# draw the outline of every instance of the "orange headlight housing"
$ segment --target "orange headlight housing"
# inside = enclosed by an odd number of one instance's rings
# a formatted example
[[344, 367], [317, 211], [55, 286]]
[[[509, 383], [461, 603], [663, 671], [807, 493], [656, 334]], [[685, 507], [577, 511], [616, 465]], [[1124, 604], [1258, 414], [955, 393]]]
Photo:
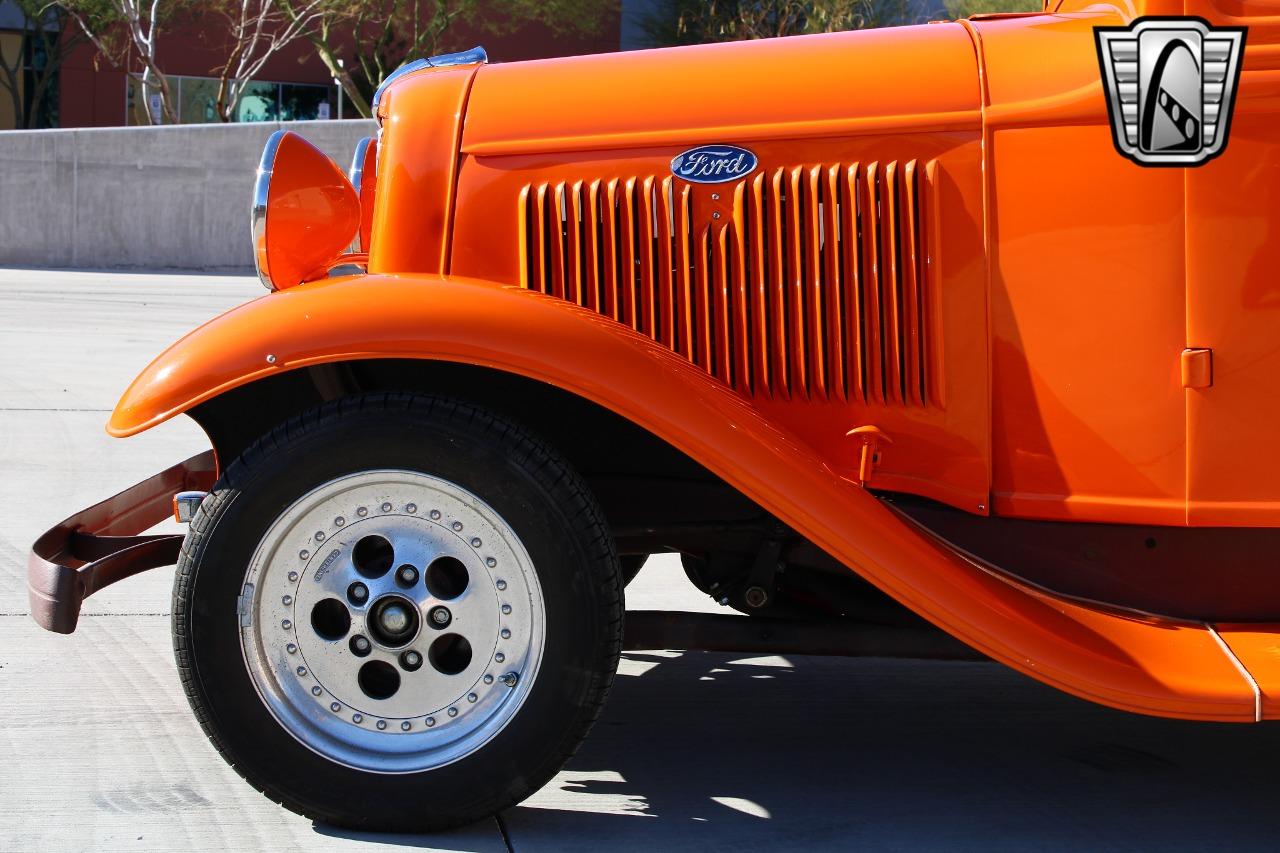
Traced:
[[361, 219], [360, 199], [347, 177], [329, 157], [295, 133], [281, 130], [273, 134], [265, 147], [256, 180], [252, 213], [252, 235], [259, 278], [268, 289], [278, 290], [323, 277], [344, 255], [359, 231]]

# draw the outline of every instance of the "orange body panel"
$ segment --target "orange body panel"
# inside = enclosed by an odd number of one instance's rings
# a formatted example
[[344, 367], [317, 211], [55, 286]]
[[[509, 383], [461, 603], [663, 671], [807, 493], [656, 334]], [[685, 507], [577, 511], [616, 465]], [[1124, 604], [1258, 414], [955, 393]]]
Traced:
[[1213, 349], [1213, 386], [1187, 393], [1188, 476], [1188, 522], [1197, 525], [1280, 525], [1280, 453], [1276, 449], [1277, 426], [1280, 422], [1280, 240], [1280, 142], [1280, 18], [1243, 17], [1249, 4], [1222, 2], [1215, 4], [1214, 19], [1225, 24], [1250, 25], [1228, 154], [1186, 174], [1187, 212], [1187, 340], [1189, 345]]
[[475, 66], [435, 68], [410, 76], [385, 95], [379, 109], [383, 129], [379, 137], [373, 235], [369, 247], [369, 271], [441, 271], [447, 263], [459, 137]]
[[[1280, 213], [1275, 185], [1280, 153], [1277, 137], [1280, 86], [1280, 25], [1263, 6], [1222, 2], [1122, 4], [1114, 9], [1082, 3], [1071, 15], [974, 22], [989, 83], [986, 132], [988, 142], [993, 394], [993, 503], [997, 514], [1048, 519], [1226, 526], [1276, 526], [1280, 521], [1280, 456], [1273, 449], [1280, 397], [1280, 311], [1273, 271], [1280, 259], [1270, 233]], [[1229, 147], [1223, 156], [1199, 168], [1146, 169], [1119, 158], [1112, 146], [1091, 28], [1124, 24], [1141, 15], [1194, 15], [1218, 25], [1250, 27]], [[1187, 347], [1212, 350], [1213, 381], [1210, 387], [1182, 387], [1180, 357]]]
[[[977, 515], [1150, 525], [1280, 526], [1280, 459], [1270, 439], [1280, 418], [1280, 295], [1276, 292], [1280, 92], [1280, 28], [1258, 4], [1210, 1], [1059, 5], [1053, 14], [489, 67], [435, 68], [404, 76], [384, 93], [369, 276], [313, 282], [263, 298], [215, 320], [162, 354], [124, 394], [108, 429], [129, 436], [228, 390], [287, 369], [352, 359], [419, 358], [478, 364], [536, 379], [597, 402], [673, 444], [894, 598], [993, 658], [1074, 694], [1124, 709], [1177, 717], [1236, 721], [1280, 717], [1280, 672], [1272, 646], [1280, 626], [1175, 622], [1057, 597], [977, 564], [888, 508], [867, 488], [924, 495]], [[1143, 14], [1187, 15], [1251, 27], [1231, 142], [1222, 156], [1201, 168], [1142, 168], [1113, 146], [1092, 30], [1123, 25]], [[733, 182], [694, 185], [672, 175], [671, 160], [693, 146], [716, 143], [749, 147], [759, 166]], [[723, 96], [723, 81], [751, 97]]]
[[[548, 242], [548, 292], [591, 306], [655, 338], [738, 390], [771, 420], [794, 432], [845, 477], [858, 479], [860, 446], [846, 437], [850, 429], [873, 424], [891, 437], [869, 485], [926, 495], [981, 515], [987, 511], [991, 483], [979, 97], [976, 54], [966, 29], [953, 24], [497, 66], [478, 71], [463, 134], [451, 273], [527, 285], [528, 265]], [[697, 141], [747, 144], [760, 160], [755, 182], [719, 185], [671, 183], [669, 163]], [[605, 231], [626, 235], [653, 220], [662, 233], [659, 247], [677, 237], [675, 268], [696, 267], [686, 280], [652, 282], [651, 269], [672, 265], [670, 259], [645, 251], [647, 232], [614, 248], [604, 240], [599, 282], [594, 262], [571, 274]], [[693, 80], [751, 80], [751, 99], [727, 98]], [[858, 246], [819, 241], [819, 234], [854, 232], [853, 207], [863, 223]], [[880, 316], [897, 317], [904, 338], [879, 340]], [[605, 219], [598, 235], [588, 222], [598, 204], [606, 218], [617, 195], [618, 223]], [[689, 207], [669, 215], [668, 184]], [[564, 250], [545, 235], [573, 226]], [[639, 266], [639, 283], [631, 288], [622, 272]], [[909, 244], [903, 223], [914, 223], [920, 238]], [[901, 292], [871, 282], [902, 278]], [[540, 228], [524, 254], [523, 232]], [[883, 74], [894, 86], [864, 85]], [[783, 235], [761, 251], [765, 234]], [[578, 221], [586, 223], [591, 239], [579, 237]], [[773, 105], [762, 125], [761, 101]], [[575, 109], [559, 107], [568, 92]]]
[[[539, 288], [637, 328], [732, 386], [852, 479], [861, 460], [844, 434], [870, 424], [892, 437], [868, 485], [930, 497], [977, 514], [1134, 524], [1275, 525], [1280, 516], [1280, 470], [1257, 472], [1275, 419], [1279, 320], [1267, 301], [1266, 223], [1280, 215], [1266, 170], [1276, 155], [1274, 111], [1280, 107], [1280, 60], [1266, 19], [1253, 19], [1231, 147], [1204, 169], [1147, 169], [1115, 154], [1092, 33], [1144, 14], [1198, 14], [1229, 24], [1258, 10], [1222, 3], [1060, 6], [1056, 14], [459, 69], [414, 74], [388, 92], [372, 272], [445, 272]], [[760, 158], [753, 179], [728, 184], [691, 184], [669, 178], [668, 161], [692, 144], [740, 142]], [[1218, 381], [1209, 388], [1183, 388], [1180, 358], [1190, 346], [1213, 349]], [[847, 247], [840, 218], [857, 206], [861, 245]], [[733, 97], [702, 81], [732, 81], [751, 98]], [[1245, 237], [1253, 221], [1252, 251], [1236, 251], [1227, 235]], [[835, 251], [816, 238], [828, 228], [842, 237]], [[434, 148], [455, 133], [459, 158]], [[814, 246], [791, 245], [791, 232], [814, 235]], [[466, 125], [441, 123], [466, 109]]]
[[[462, 150], [474, 156], [602, 151], [731, 142], [792, 141], [860, 135], [868, 132], [972, 130], [979, 126], [978, 80], [973, 46], [963, 27], [955, 24], [830, 34], [570, 58], [484, 67], [477, 75]], [[803, 145], [795, 145], [792, 152], [804, 155]]]
[[[696, 459], [800, 533], [905, 604], [979, 650], [1035, 678], [1094, 701], [1148, 714], [1229, 721], [1253, 721], [1255, 699], [1251, 686], [1205, 626], [1119, 615], [1051, 598], [980, 567], [927, 536], [865, 491], [836, 476], [810, 448], [702, 371], [648, 338], [560, 300], [519, 289], [460, 279], [375, 275], [310, 283], [240, 306], [179, 341], [135, 381], [112, 416], [109, 429], [118, 436], [138, 432], [221, 392], [277, 371], [341, 360], [412, 356], [484, 365], [550, 383], [598, 403], [639, 424]], [[511, 322], [518, 316], [523, 333], [513, 337]]]
[[1112, 141], [1093, 38], [1093, 27], [1122, 24], [1120, 16], [1103, 13], [1066, 18], [1008, 19], [974, 23], [988, 71], [990, 180], [989, 203], [993, 388], [993, 501], [998, 514], [1053, 519], [1179, 524], [1185, 522], [1185, 393], [1180, 380], [1180, 354], [1184, 347], [1183, 179], [1179, 170], [1143, 168], [1118, 155]]

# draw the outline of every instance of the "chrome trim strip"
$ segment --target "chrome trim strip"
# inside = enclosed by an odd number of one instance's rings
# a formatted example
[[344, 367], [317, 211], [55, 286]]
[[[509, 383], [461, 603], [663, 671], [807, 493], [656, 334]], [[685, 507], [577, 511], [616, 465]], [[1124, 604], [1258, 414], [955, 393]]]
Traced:
[[376, 113], [383, 94], [389, 85], [401, 77], [419, 70], [430, 67], [430, 62], [425, 59], [419, 59], [402, 65], [385, 78], [375, 91], [371, 103], [371, 109]]
[[402, 65], [385, 78], [377, 88], [371, 101], [371, 108], [375, 113], [385, 90], [397, 79], [428, 67], [442, 67], [473, 64], [488, 64], [487, 52], [481, 45], [470, 50], [433, 56], [428, 58], [415, 60]]
[[270, 277], [270, 272], [265, 263], [266, 218], [270, 184], [274, 163], [281, 140], [288, 131], [278, 130], [268, 138], [256, 174], [251, 213], [251, 238], [254, 251], [254, 260], [257, 274], [264, 287], [270, 291], [275, 289]]
[[1250, 686], [1254, 695], [1254, 712], [1255, 722], [1261, 722], [1263, 718], [1263, 700], [1262, 693], [1258, 684], [1252, 675], [1221, 637], [1213, 625], [1205, 622], [1205, 627], [1213, 637], [1223, 652], [1231, 661]]
[[473, 64], [488, 64], [488, 54], [482, 46], [477, 46], [469, 50], [432, 56], [428, 60], [431, 66], [438, 67]]
[[363, 175], [363, 167], [368, 148], [373, 141], [373, 137], [365, 137], [360, 139], [355, 148], [351, 165], [348, 172], [348, 178], [358, 196], [361, 192], [361, 183]]
[[[363, 168], [370, 145], [374, 144], [373, 137], [365, 137], [360, 139], [355, 148], [351, 165], [348, 172], [348, 178], [354, 189], [357, 197], [361, 202], [361, 211], [362, 223], [364, 215], [363, 206], [364, 201], [361, 187], [363, 176]], [[362, 224], [349, 248], [348, 253], [355, 253], [367, 251], [367, 247], [361, 246]]]

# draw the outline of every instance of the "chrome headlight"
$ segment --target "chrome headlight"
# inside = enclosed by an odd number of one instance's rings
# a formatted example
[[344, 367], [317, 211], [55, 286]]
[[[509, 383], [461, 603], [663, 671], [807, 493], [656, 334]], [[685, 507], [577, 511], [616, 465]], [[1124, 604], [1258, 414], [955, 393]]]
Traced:
[[330, 158], [295, 133], [283, 130], [273, 133], [266, 144], [256, 177], [251, 217], [251, 230], [258, 276], [268, 289], [277, 290], [325, 276], [346, 251], [357, 234], [360, 226], [360, 201], [348, 178]]
[[274, 289], [268, 271], [269, 267], [266, 255], [266, 227], [267, 205], [273, 167], [280, 141], [285, 131], [275, 131], [268, 140], [263, 152], [256, 174], [251, 215], [251, 233], [255, 254], [255, 265], [259, 279], [268, 290]]
[[353, 247], [353, 252], [370, 252], [372, 229], [372, 221], [376, 184], [378, 143], [373, 137], [365, 137], [360, 140], [356, 147], [348, 174], [351, 183], [359, 199], [361, 211], [360, 226], [357, 240]]

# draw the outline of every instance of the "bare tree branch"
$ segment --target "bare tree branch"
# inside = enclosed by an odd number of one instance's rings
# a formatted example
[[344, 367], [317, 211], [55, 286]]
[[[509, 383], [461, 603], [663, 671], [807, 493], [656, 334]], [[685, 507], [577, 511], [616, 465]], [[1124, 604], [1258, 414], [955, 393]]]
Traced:
[[[325, 0], [314, 10], [318, 20], [306, 36], [357, 111], [366, 117], [370, 115], [369, 101], [379, 84], [404, 62], [468, 46], [448, 43], [459, 22], [465, 20], [478, 33], [507, 33], [529, 23], [539, 23], [554, 33], [592, 34], [617, 10], [617, 0], [504, 0], [498, 3], [475, 0]], [[310, 0], [274, 0], [287, 15], [297, 16]], [[350, 54], [352, 41], [360, 47]]]
[[273, 56], [297, 39], [308, 36], [319, 22], [321, 8], [326, 0], [301, 0], [287, 7], [276, 0], [232, 0], [222, 9], [228, 22], [231, 45], [230, 55], [220, 70], [216, 109], [221, 120], [225, 122], [231, 121], [246, 85], [254, 79]]
[[[152, 94], [159, 95], [161, 114], [166, 122], [176, 124], [178, 120], [167, 78], [158, 65], [156, 54], [162, 8], [159, 0], [151, 0], [146, 5], [138, 0], [106, 0], [106, 5], [115, 16], [103, 16], [99, 14], [101, 5], [90, 0], [67, 0], [63, 4], [85, 35], [111, 65], [123, 71], [137, 83], [139, 93], [144, 99], [144, 113], [149, 124], [157, 121], [150, 108], [149, 99]], [[114, 45], [107, 43], [112, 31], [121, 25], [130, 38], [125, 49], [113, 49]], [[141, 73], [128, 68], [130, 58], [137, 58], [142, 66]]]

